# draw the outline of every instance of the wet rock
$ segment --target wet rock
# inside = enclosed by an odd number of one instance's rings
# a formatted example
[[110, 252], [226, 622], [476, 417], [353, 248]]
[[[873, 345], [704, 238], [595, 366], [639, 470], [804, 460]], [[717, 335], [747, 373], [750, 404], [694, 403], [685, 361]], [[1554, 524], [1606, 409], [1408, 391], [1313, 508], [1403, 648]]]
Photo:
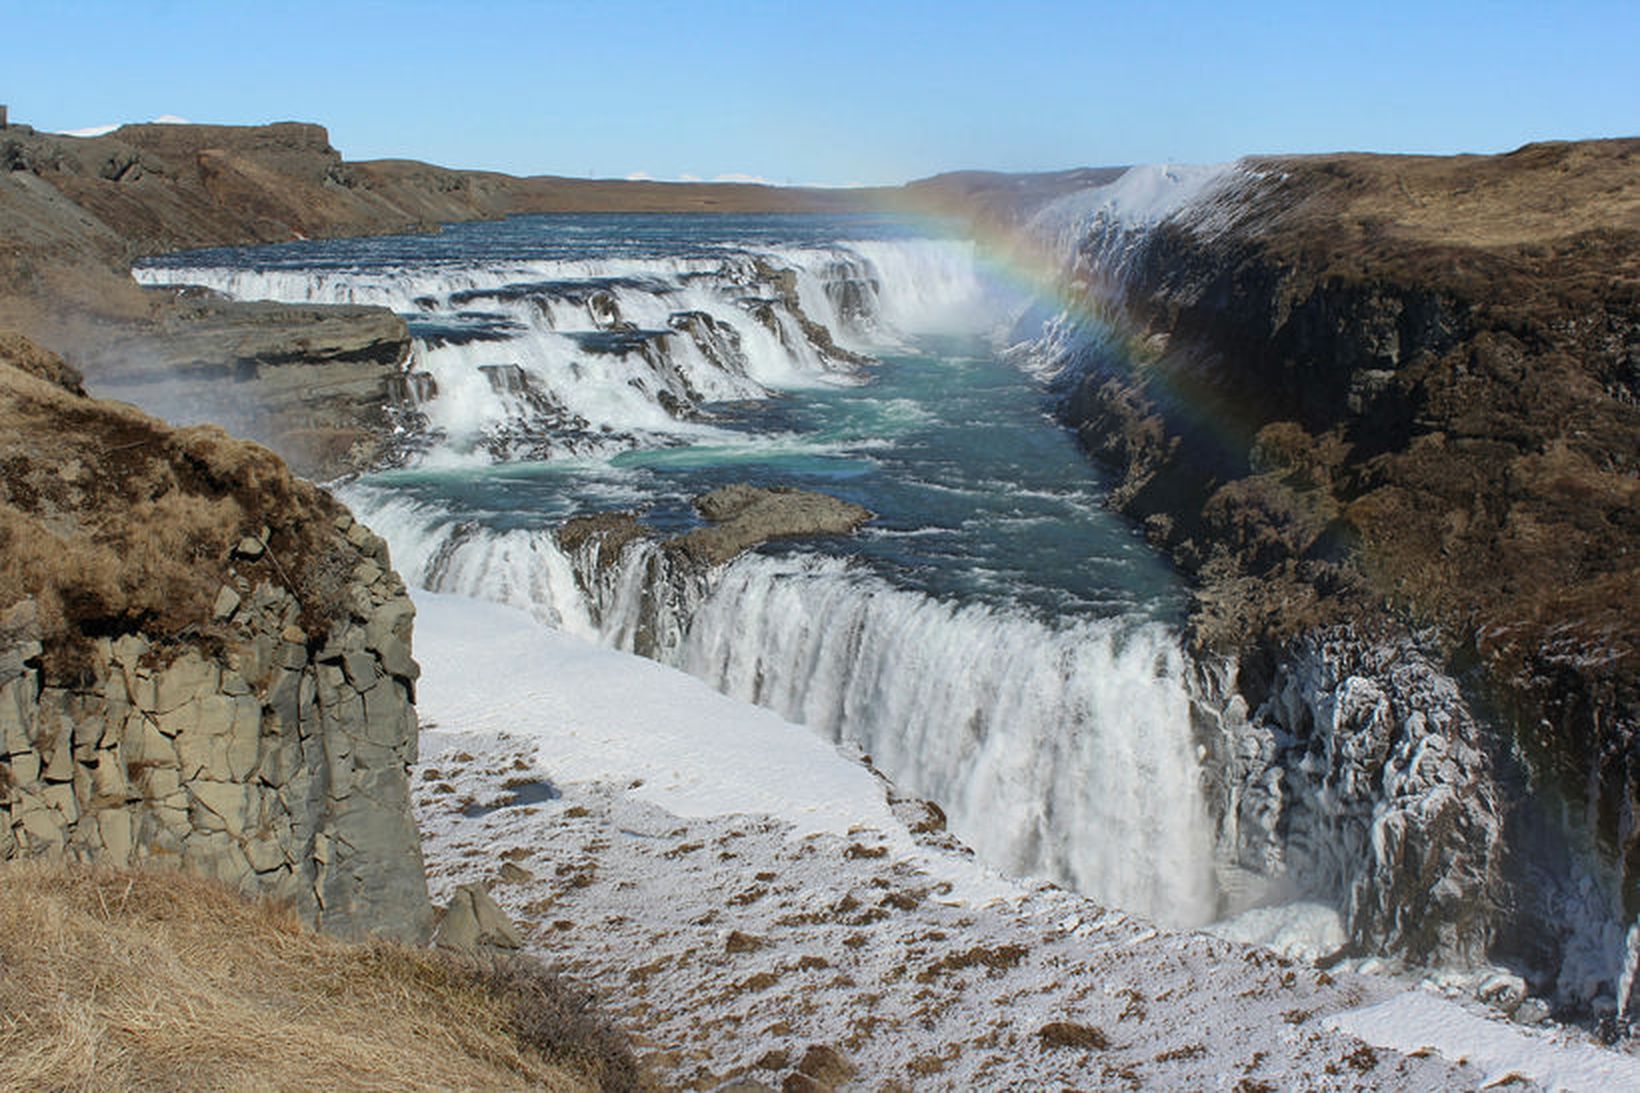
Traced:
[[586, 548], [588, 544], [595, 544], [597, 566], [604, 569], [613, 564], [628, 544], [651, 536], [653, 532], [638, 522], [638, 513], [621, 511], [591, 514], [576, 517], [566, 522], [558, 532], [559, 543], [566, 552], [575, 553]]
[[1221, 679], [1197, 684], [1217, 697], [1200, 699], [1201, 733], [1211, 754], [1208, 802], [1217, 814], [1221, 854], [1268, 883], [1313, 893], [1341, 909], [1350, 941], [1359, 951], [1399, 953], [1415, 962], [1482, 963], [1493, 941], [1503, 891], [1502, 796], [1482, 728], [1457, 684], [1413, 640], [1363, 639], [1347, 628], [1336, 628], [1284, 645], [1271, 677], [1258, 682], [1263, 700], [1250, 712], [1241, 691], [1253, 689], [1250, 680]]

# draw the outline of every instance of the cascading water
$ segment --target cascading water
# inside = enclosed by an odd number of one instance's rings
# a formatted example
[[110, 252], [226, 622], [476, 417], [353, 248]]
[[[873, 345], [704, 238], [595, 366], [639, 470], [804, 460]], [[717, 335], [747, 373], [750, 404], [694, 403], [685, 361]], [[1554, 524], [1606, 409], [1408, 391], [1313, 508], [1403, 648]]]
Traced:
[[[345, 241], [186, 256], [140, 272], [146, 283], [199, 283], [235, 298], [387, 305], [408, 318], [423, 412], [436, 440], [411, 467], [349, 485], [345, 499], [392, 544], [396, 564], [414, 584], [524, 605], [545, 623], [665, 660], [865, 752], [905, 790], [939, 801], [959, 835], [999, 868], [1045, 875], [1171, 923], [1204, 924], [1219, 910], [1213, 848], [1177, 635], [1181, 590], [1130, 528], [1100, 510], [1101, 485], [1069, 439], [1045, 418], [1043, 396], [979, 336], [1018, 302], [984, 277], [971, 244], [927, 237], [884, 218], [545, 217], [452, 227], [436, 237]], [[710, 574], [680, 572], [653, 543], [631, 545], [611, 567], [561, 549], [552, 530], [579, 512], [640, 507], [661, 534], [690, 526], [689, 496], [743, 478], [827, 490], [880, 513], [858, 539], [742, 558]]]
[[944, 325], [954, 314], [978, 314], [983, 293], [968, 243], [906, 237], [838, 245], [819, 236], [797, 241], [753, 223], [736, 238], [732, 230], [746, 218], [726, 218], [731, 238], [653, 239], [654, 226], [608, 217], [609, 234], [576, 243], [572, 235], [588, 226], [583, 218], [564, 239], [548, 240], [508, 224], [453, 227], [425, 250], [392, 241], [319, 242], [288, 249], [212, 251], [136, 270], [144, 284], [196, 284], [238, 299], [387, 306], [405, 315], [414, 338], [408, 390], [437, 393], [418, 402], [437, 441], [428, 457], [442, 460], [542, 458], [720, 439], [704, 407], [827, 383], [858, 382], [863, 361], [853, 348]]
[[1179, 648], [1173, 635], [1158, 624], [1135, 627], [1113, 619], [1051, 628], [1026, 615], [981, 605], [958, 607], [852, 574], [836, 559], [752, 557], [732, 565], [694, 613], [674, 662], [732, 696], [763, 705], [866, 751], [907, 790], [943, 803], [956, 833], [987, 860], [1016, 873], [1046, 875], [1171, 924], [1202, 925], [1216, 917], [1211, 831], [1201, 799]]
[[1201, 926], [1218, 914], [1211, 825], [1202, 801], [1182, 655], [1172, 628], [1118, 617], [1049, 625], [1025, 611], [976, 602], [960, 606], [896, 587], [841, 558], [800, 553], [741, 557], [715, 573], [675, 572], [665, 553], [652, 543], [629, 546], [612, 567], [599, 566], [596, 546], [566, 555], [552, 535], [522, 530], [485, 534], [365, 486], [344, 495], [361, 517], [398, 545], [395, 561], [414, 584], [526, 607], [545, 622], [627, 650], [639, 650], [872, 756], [903, 790], [940, 802], [955, 832], [987, 861], [1010, 872], [1047, 876], [1167, 923]]
[[[1445, 790], [1420, 780], [1452, 718], [1407, 717], [1394, 694], [1370, 703], [1345, 662], [1335, 695], [1293, 700], [1338, 730], [1310, 755], [1269, 715], [1234, 711], [1206, 736], [1191, 703], [1199, 670], [1179, 649], [1182, 589], [1134, 531], [1102, 509], [1104, 482], [1050, 416], [1045, 384], [1087, 355], [1122, 352], [1082, 316], [1023, 309], [984, 278], [971, 245], [926, 238], [882, 218], [527, 217], [419, 238], [344, 241], [182, 257], [140, 273], [147, 283], [201, 283], [237, 298], [384, 304], [407, 316], [415, 342], [412, 370], [434, 441], [409, 466], [350, 484], [344, 499], [392, 544], [396, 564], [413, 584], [522, 605], [547, 624], [664, 660], [862, 750], [903, 789], [940, 802], [958, 834], [998, 868], [1050, 876], [1104, 900], [1174, 923], [1195, 924], [1275, 898], [1318, 898], [1351, 915], [1398, 918], [1394, 871], [1372, 872], [1404, 845], [1403, 826]], [[688, 498], [742, 480], [826, 490], [880, 514], [859, 536], [745, 556], [712, 572], [685, 571], [649, 539], [629, 545], [612, 564], [589, 548], [566, 553], [553, 531], [578, 513], [637, 508], [659, 537], [696, 524]], [[1139, 173], [1117, 195], [1086, 195], [1051, 209], [1043, 230], [1071, 272], [1117, 269], [1153, 222], [1208, 201], [1234, 178], [1225, 170]], [[1408, 760], [1391, 816], [1320, 768], [1357, 729], [1351, 717], [1380, 731]], [[979, 332], [1018, 315], [1007, 360]]]

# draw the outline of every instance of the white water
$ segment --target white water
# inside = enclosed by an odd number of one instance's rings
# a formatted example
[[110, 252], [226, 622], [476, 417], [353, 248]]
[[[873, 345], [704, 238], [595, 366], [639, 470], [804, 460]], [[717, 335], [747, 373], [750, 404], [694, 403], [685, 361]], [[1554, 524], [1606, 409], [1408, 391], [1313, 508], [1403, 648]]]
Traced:
[[428, 510], [362, 487], [343, 494], [355, 513], [394, 544], [394, 563], [413, 585], [525, 607], [543, 622], [627, 651], [651, 634], [654, 657], [708, 681], [729, 696], [765, 706], [832, 739], [858, 747], [903, 790], [941, 803], [955, 833], [992, 865], [1017, 875], [1040, 875], [1168, 924], [1196, 926], [1212, 920], [1217, 909], [1211, 824], [1203, 803], [1180, 650], [1171, 629], [1110, 619], [1054, 627], [1022, 614], [977, 605], [955, 606], [890, 586], [834, 558], [743, 556], [697, 586], [666, 569], [665, 557], [653, 547], [629, 547], [615, 567], [599, 572], [590, 552], [571, 559], [546, 532], [462, 530]]
[[1093, 896], [1170, 924], [1201, 925], [1216, 911], [1210, 828], [1201, 799], [1181, 654], [1171, 631], [1113, 621], [1050, 627], [1028, 617], [975, 605], [956, 607], [855, 574], [836, 558], [752, 556], [732, 564], [695, 611], [675, 663], [734, 697], [764, 705], [830, 736], [859, 746], [905, 790], [941, 802], [956, 834], [988, 861], [1017, 875], [1045, 875]]
[[[150, 266], [135, 271], [143, 284], [196, 284], [240, 300], [386, 306], [440, 331], [415, 338], [409, 371], [430, 377], [438, 392], [418, 407], [441, 442], [430, 457], [434, 463], [534, 457], [706, 440], [723, 435], [699, 414], [702, 406], [828, 383], [859, 382], [859, 365], [810, 336], [805, 320], [826, 328], [842, 347], [894, 344], [905, 333], [976, 325], [992, 314], [968, 242], [897, 238], [697, 257], [678, 255], [500, 262], [252, 268], [208, 265]], [[782, 294], [780, 270], [794, 275], [796, 306]], [[600, 348], [588, 348], [588, 336], [605, 338]]]

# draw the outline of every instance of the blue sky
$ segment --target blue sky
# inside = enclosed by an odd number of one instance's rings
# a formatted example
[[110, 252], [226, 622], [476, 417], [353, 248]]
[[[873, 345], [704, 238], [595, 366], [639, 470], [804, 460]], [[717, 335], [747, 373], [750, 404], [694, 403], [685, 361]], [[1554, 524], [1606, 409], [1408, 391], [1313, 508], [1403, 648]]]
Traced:
[[16, 120], [53, 130], [172, 115], [221, 124], [297, 119], [324, 123], [349, 159], [400, 156], [522, 173], [710, 178], [738, 173], [783, 182], [895, 182], [961, 167], [1026, 170], [1157, 161], [1213, 162], [1248, 153], [1353, 150], [1411, 152], [1502, 151], [1536, 139], [1640, 134], [1640, 0], [1518, 3], [1111, 3], [823, 2], [348, 2], [0, 2], [0, 95]]

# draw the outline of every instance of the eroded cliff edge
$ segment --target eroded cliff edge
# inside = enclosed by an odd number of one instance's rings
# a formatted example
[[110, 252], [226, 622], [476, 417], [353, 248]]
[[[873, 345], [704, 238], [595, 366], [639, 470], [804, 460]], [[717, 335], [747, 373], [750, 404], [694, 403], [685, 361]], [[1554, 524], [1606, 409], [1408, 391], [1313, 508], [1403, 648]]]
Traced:
[[0, 550], [7, 562], [0, 570], [0, 858], [51, 856], [123, 866], [140, 863], [178, 866], [292, 903], [307, 922], [346, 936], [373, 934], [423, 941], [433, 922], [405, 774], [417, 744], [410, 645], [413, 608], [381, 542], [320, 489], [295, 477], [272, 452], [209, 427], [175, 430], [127, 406], [89, 399], [72, 368], [17, 336], [0, 341]]

